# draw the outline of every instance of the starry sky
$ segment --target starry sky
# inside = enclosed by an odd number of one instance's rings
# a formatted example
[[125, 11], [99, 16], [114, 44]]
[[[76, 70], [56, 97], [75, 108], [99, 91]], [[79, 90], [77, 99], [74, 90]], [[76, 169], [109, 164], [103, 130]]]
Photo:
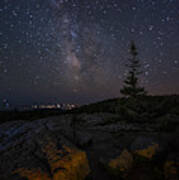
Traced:
[[0, 0], [0, 104], [3, 98], [8, 99], [9, 103], [17, 105], [22, 104], [30, 104], [36, 102], [40, 102], [45, 103], [49, 102], [78, 103], [83, 104], [120, 96], [120, 89], [122, 86], [128, 70], [125, 65], [129, 57], [129, 49], [131, 40], [135, 41], [136, 46], [138, 51], [143, 73], [140, 77], [140, 84], [148, 89], [149, 94], [179, 94], [179, 0]]

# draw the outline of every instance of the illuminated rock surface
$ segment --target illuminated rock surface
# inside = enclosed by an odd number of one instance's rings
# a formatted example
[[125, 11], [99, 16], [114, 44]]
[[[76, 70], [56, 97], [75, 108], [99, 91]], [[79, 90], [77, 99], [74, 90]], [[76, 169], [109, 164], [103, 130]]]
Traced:
[[150, 159], [158, 152], [159, 148], [159, 144], [156, 143], [158, 142], [155, 142], [152, 138], [144, 137], [140, 137], [138, 138], [133, 142], [131, 147], [132, 151], [138, 155], [148, 159]]
[[115, 157], [117, 158], [111, 160], [108, 165], [110, 169], [114, 174], [120, 173], [123, 174], [121, 175], [125, 177], [125, 175], [129, 172], [132, 167], [133, 163], [133, 157], [131, 153], [130, 153], [126, 150], [125, 150], [119, 155], [121, 156]]
[[85, 152], [80, 150], [60, 133], [60, 128], [56, 128], [56, 131], [51, 131], [46, 125], [46, 120], [43, 120], [32, 123], [16, 122], [7, 124], [1, 126], [1, 137], [3, 137], [0, 145], [0, 159], [1, 165], [0, 170], [0, 180], [14, 180], [18, 179], [39, 180], [83, 180], [89, 174], [90, 170], [87, 157]]
[[[179, 180], [179, 160], [178, 156], [179, 148], [179, 144], [178, 140], [179, 134], [177, 130], [171, 132], [159, 131], [157, 126], [151, 125], [149, 130], [144, 123], [120, 122], [116, 122], [117, 115], [109, 114], [79, 114], [74, 119], [74, 115], [65, 115], [32, 121], [14, 121], [5, 123], [0, 125], [0, 180], [101, 180], [116, 180], [120, 179], [129, 180]], [[107, 122], [110, 118], [110, 123]]]

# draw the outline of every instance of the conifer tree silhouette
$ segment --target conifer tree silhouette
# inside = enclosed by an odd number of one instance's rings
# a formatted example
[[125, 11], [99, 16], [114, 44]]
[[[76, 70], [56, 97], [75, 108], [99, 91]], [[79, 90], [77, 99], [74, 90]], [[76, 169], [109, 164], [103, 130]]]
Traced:
[[142, 72], [138, 69], [140, 69], [140, 63], [138, 58], [137, 57], [138, 53], [134, 42], [132, 40], [131, 44], [130, 49], [131, 58], [129, 58], [129, 63], [126, 65], [129, 69], [126, 79], [124, 81], [124, 85], [120, 91], [124, 96], [131, 97], [136, 97], [140, 95], [146, 95], [146, 91], [145, 91], [144, 87], [140, 87], [138, 84], [138, 74], [139, 76]]

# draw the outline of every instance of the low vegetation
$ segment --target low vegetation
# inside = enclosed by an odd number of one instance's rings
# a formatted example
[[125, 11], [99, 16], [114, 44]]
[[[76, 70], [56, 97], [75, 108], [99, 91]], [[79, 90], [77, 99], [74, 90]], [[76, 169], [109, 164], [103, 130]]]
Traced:
[[20, 112], [16, 111], [6, 112], [0, 112], [0, 124], [8, 121], [21, 120], [25, 120], [29, 121], [36, 120], [42, 118], [60, 115], [65, 114], [73, 114], [74, 116], [85, 113], [85, 114], [108, 113], [114, 114], [115, 117], [108, 118], [110, 117], [105, 118], [101, 125], [113, 124], [118, 122], [141, 123], [147, 123], [154, 124], [159, 123], [161, 130], [171, 130], [175, 127], [176, 123], [178, 124], [177, 118], [179, 115], [179, 95], [173, 95], [169, 96], [142, 96], [137, 98], [119, 98], [107, 100], [101, 102], [83, 106], [79, 108], [68, 111], [50, 110], [42, 110], [30, 111]]

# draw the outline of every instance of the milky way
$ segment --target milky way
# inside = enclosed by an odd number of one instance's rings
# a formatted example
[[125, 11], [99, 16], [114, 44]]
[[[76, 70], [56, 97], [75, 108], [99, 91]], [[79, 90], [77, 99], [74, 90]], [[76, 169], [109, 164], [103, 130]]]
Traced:
[[148, 90], [150, 94], [164, 94], [179, 93], [179, 21], [179, 0], [164, 0], [160, 1], [156, 0], [127, 0], [123, 1], [115, 0], [26, 0], [1, 0], [0, 5], [0, 83], [1, 88], [0, 99], [0, 103], [5, 97], [13, 104], [26, 104], [36, 102], [64, 102], [87, 103], [120, 96], [120, 89], [127, 72], [125, 65], [129, 56], [128, 50], [131, 40], [135, 41], [139, 54], [139, 58], [141, 62], [143, 74], [140, 78], [140, 82]]

